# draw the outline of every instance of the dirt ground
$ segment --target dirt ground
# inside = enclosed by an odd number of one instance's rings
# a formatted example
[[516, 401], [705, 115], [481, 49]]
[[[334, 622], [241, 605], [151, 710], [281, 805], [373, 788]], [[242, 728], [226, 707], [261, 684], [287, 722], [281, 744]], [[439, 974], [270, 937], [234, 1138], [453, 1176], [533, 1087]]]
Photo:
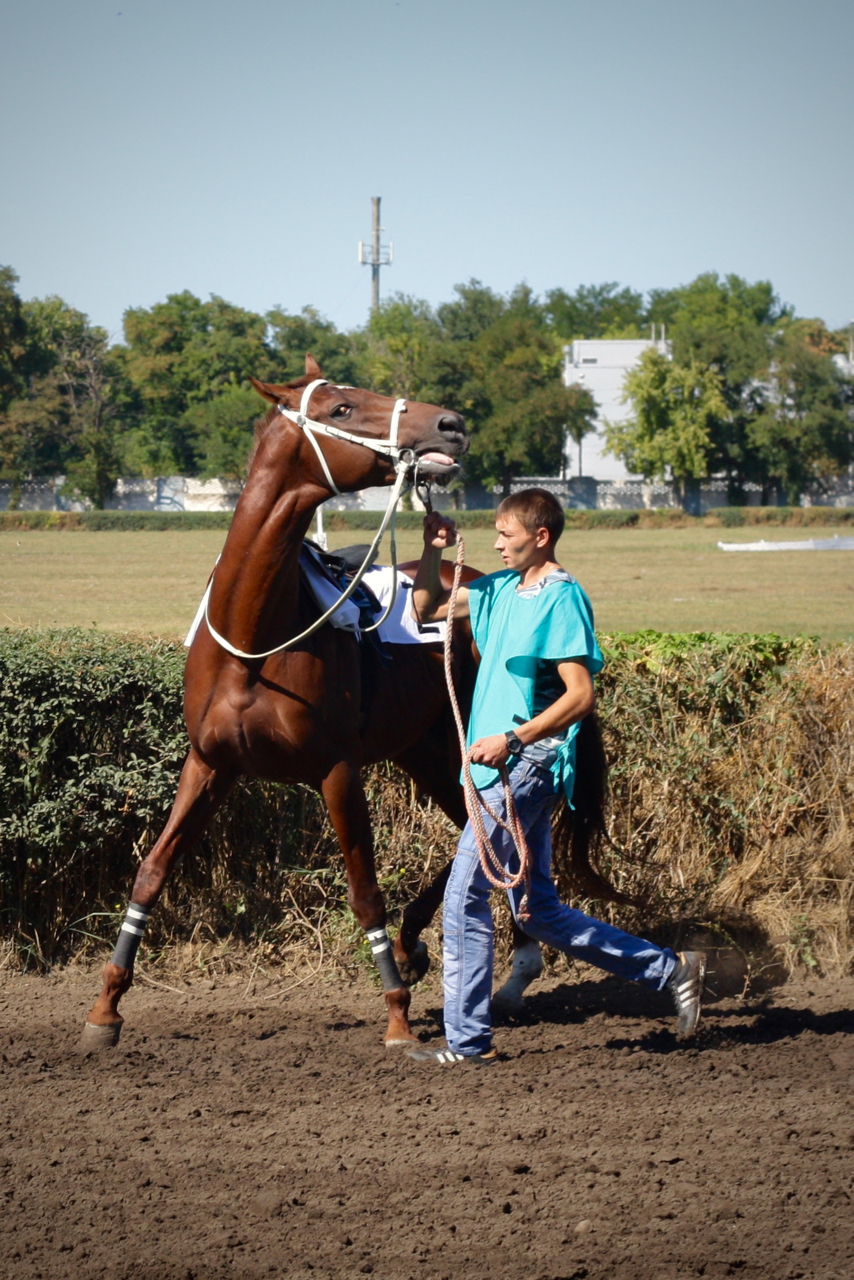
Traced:
[[[539, 984], [525, 1020], [500, 1028], [498, 1066], [437, 1068], [381, 1048], [382, 998], [369, 987], [316, 980], [287, 993], [267, 978], [248, 994], [246, 977], [159, 989], [138, 985], [125, 1000], [126, 1029], [119, 1048], [94, 1058], [76, 1053], [78, 1030], [98, 983], [94, 971], [46, 978], [5, 976], [0, 983], [0, 1071], [3, 1123], [0, 1151], [0, 1268], [4, 1277], [103, 1277], [112, 1280], [210, 1280], [260, 1276], [456, 1280], [680, 1280], [737, 1276], [752, 1280], [847, 1280], [854, 1275], [854, 1116], [854, 979], [791, 984], [745, 1003], [727, 999], [708, 1006], [696, 1047], [677, 1048], [665, 1000], [613, 979]], [[439, 1035], [436, 985], [414, 997], [417, 1030], [425, 1039]]]

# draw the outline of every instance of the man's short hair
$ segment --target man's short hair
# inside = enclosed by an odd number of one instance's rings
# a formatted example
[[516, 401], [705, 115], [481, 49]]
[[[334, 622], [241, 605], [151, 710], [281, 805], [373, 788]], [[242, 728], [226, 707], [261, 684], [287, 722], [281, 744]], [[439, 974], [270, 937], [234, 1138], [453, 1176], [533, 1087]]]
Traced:
[[541, 528], [548, 530], [552, 544], [556, 543], [563, 532], [565, 524], [565, 514], [557, 498], [550, 492], [541, 488], [532, 488], [513, 493], [501, 501], [496, 510], [496, 519], [501, 516], [514, 517], [531, 535]]

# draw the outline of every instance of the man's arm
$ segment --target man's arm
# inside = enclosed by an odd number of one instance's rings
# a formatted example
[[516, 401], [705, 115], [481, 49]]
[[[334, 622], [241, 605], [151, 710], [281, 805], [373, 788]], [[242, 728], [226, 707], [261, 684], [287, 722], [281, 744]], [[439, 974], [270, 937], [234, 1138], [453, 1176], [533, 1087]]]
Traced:
[[[442, 586], [440, 576], [442, 554], [445, 548], [453, 546], [456, 541], [456, 529], [453, 521], [434, 511], [424, 518], [424, 547], [412, 591], [412, 616], [421, 623], [446, 620], [451, 591]], [[458, 591], [455, 608], [455, 616], [461, 618], [469, 615], [468, 590], [461, 584]]]
[[[583, 658], [556, 663], [558, 672], [565, 686], [565, 692], [542, 712], [527, 722], [519, 725], [508, 725], [508, 731], [511, 727], [524, 746], [559, 733], [586, 717], [595, 707], [595, 696], [593, 681]], [[481, 738], [471, 747], [471, 757], [474, 762], [496, 768], [507, 761], [509, 754], [504, 733]]]

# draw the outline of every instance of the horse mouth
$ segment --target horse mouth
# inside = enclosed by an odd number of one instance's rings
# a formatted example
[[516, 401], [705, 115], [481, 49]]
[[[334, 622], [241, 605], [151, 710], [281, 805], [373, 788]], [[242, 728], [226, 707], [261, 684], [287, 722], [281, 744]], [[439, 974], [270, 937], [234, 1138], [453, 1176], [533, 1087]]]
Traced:
[[449, 455], [435, 450], [430, 450], [418, 455], [417, 459], [419, 472], [437, 479], [451, 479], [459, 470], [460, 464]]

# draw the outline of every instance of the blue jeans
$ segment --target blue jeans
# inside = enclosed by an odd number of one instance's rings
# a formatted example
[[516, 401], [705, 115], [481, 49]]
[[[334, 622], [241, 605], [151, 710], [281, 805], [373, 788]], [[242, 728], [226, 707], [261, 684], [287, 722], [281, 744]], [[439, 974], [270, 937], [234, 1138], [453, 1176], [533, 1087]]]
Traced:
[[[510, 773], [515, 806], [527, 839], [531, 860], [531, 884], [528, 902], [529, 918], [520, 923], [526, 934], [551, 947], [624, 978], [635, 980], [657, 990], [664, 987], [676, 964], [675, 952], [635, 937], [561, 903], [551, 876], [551, 816], [556, 798], [550, 773], [520, 760]], [[493, 961], [493, 925], [489, 901], [490, 887], [481, 867], [470, 822], [463, 830], [444, 897], [444, 1019], [448, 1045], [456, 1052], [471, 1055], [486, 1052], [491, 1046], [491, 1000]], [[511, 875], [518, 870], [518, 858], [509, 835], [484, 812], [484, 823], [496, 851]], [[504, 793], [500, 783], [482, 793], [494, 812], [504, 816]], [[525, 890], [524, 883], [507, 894], [515, 919]]]

